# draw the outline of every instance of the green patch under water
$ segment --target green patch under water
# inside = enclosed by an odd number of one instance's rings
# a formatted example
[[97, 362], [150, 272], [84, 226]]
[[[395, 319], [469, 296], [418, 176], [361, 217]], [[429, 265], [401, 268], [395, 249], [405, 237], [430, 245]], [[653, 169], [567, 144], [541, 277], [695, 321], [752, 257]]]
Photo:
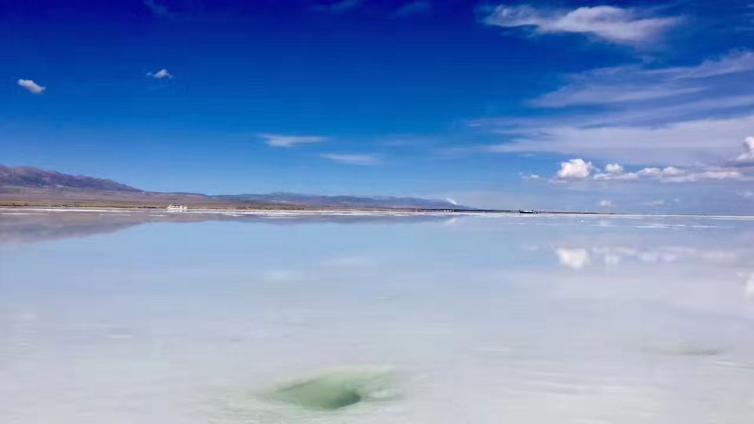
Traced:
[[333, 372], [283, 386], [278, 388], [269, 394], [269, 398], [310, 409], [331, 411], [351, 406], [361, 402], [387, 399], [395, 396], [392, 387], [392, 376], [386, 372], [352, 371]]

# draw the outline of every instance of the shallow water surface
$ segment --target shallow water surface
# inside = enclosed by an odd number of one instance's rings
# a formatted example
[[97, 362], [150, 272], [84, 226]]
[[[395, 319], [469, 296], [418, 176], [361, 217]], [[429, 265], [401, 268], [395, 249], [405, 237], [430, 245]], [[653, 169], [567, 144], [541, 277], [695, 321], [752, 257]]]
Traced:
[[114, 215], [86, 212], [0, 212], [0, 423], [515, 423], [690, 423], [752, 423], [754, 406], [754, 220], [728, 217], [528, 216], [507, 215], [452, 218], [336, 218], [171, 216], [137, 212]]

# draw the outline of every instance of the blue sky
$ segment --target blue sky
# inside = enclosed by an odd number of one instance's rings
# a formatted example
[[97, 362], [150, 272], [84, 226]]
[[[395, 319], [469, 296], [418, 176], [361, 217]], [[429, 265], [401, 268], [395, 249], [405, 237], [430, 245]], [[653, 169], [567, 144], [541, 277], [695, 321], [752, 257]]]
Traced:
[[478, 206], [669, 212], [754, 213], [754, 109], [754, 4], [751, 0], [640, 2], [364, 0], [230, 1], [164, 0], [44, 2], [32, 0], [0, 2], [0, 164], [33, 166], [110, 178], [148, 190], [230, 193], [283, 191], [447, 197]]

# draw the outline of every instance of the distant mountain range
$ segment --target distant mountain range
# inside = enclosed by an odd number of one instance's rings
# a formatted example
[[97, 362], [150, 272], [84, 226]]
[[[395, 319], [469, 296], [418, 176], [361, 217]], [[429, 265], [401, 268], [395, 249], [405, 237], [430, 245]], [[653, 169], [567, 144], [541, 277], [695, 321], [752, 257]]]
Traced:
[[141, 192], [141, 190], [106, 179], [95, 178], [86, 176], [76, 176], [53, 171], [43, 170], [31, 167], [9, 167], [0, 165], [0, 187], [57, 188], [80, 189], [112, 191]]
[[62, 206], [165, 207], [170, 204], [180, 204], [192, 207], [227, 208], [280, 208], [291, 209], [306, 208], [399, 209], [471, 209], [445, 200], [399, 197], [328, 196], [287, 193], [222, 195], [209, 195], [194, 193], [175, 193], [149, 192], [110, 180], [87, 176], [73, 175], [30, 167], [10, 167], [0, 165], [0, 205], [31, 206]]

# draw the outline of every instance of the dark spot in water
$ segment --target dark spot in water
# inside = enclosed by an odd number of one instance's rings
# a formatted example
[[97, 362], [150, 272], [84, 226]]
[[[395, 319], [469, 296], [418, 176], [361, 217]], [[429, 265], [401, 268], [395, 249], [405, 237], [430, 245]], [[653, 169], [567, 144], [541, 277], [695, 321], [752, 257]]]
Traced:
[[283, 386], [270, 393], [270, 398], [310, 409], [332, 411], [348, 407], [364, 401], [385, 399], [391, 397], [389, 386], [389, 377], [383, 373], [353, 372], [335, 372]]
[[310, 408], [333, 410], [352, 405], [362, 400], [362, 396], [354, 388], [346, 387], [322, 379], [318, 379], [298, 384], [279, 389], [276, 393], [276, 398]]

